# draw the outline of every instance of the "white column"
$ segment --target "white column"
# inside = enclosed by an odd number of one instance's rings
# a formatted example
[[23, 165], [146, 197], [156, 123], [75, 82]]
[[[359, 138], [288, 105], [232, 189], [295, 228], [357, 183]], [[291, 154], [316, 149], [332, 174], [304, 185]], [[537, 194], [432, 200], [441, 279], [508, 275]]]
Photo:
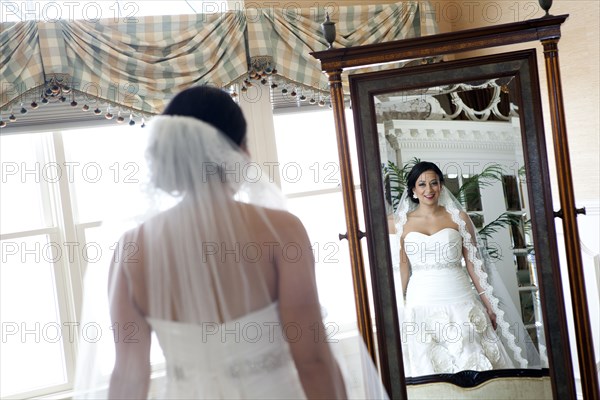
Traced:
[[239, 102], [247, 121], [248, 126], [247, 133], [247, 145], [251, 158], [259, 164], [270, 181], [275, 183], [281, 188], [280, 168], [279, 167], [274, 128], [272, 106], [270, 100], [270, 87], [261, 85], [254, 85], [245, 92], [240, 93]]

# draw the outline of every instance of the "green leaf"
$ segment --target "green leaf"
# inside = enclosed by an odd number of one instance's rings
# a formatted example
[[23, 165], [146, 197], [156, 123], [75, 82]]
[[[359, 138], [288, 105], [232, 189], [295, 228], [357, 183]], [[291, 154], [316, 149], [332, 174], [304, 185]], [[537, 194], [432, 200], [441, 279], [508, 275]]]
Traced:
[[492, 185], [496, 181], [502, 182], [504, 172], [502, 166], [498, 164], [489, 164], [482, 172], [463, 179], [463, 183], [456, 194], [457, 199], [464, 205], [475, 203], [480, 200], [480, 190], [485, 187]]
[[[521, 222], [521, 216], [513, 213], [506, 212], [501, 214], [497, 218], [481, 228], [478, 232], [481, 239], [483, 239], [484, 243], [488, 243], [492, 235], [497, 232], [511, 226], [519, 226]], [[501, 258], [499, 253], [496, 248], [492, 247], [486, 247], [487, 250], [490, 257], [495, 260], [500, 260]]]
[[526, 181], [526, 171], [525, 164], [518, 169], [518, 176], [521, 181], [524, 182]]
[[386, 194], [391, 200], [393, 210], [396, 211], [401, 197], [405, 190], [406, 183], [406, 179], [410, 171], [420, 160], [418, 158], [414, 158], [400, 168], [393, 161], [388, 161], [388, 164], [383, 166], [383, 175]]
[[494, 220], [482, 227], [478, 232], [480, 237], [485, 240], [489, 240], [493, 234], [510, 226], [519, 226], [521, 222], [521, 216], [513, 213], [508, 212], [504, 212]]

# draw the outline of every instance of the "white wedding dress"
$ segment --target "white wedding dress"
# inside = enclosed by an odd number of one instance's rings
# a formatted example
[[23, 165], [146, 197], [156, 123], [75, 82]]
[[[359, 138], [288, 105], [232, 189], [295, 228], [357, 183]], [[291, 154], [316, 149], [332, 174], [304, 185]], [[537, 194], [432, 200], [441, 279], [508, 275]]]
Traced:
[[431, 235], [414, 232], [405, 235], [404, 248], [411, 266], [411, 275], [408, 283], [401, 330], [406, 376], [419, 376], [444, 373], [454, 373], [464, 370], [474, 370], [479, 371], [495, 369], [514, 368], [513, 364], [492, 326], [484, 306], [477, 296], [466, 270], [461, 264], [463, 247], [461, 234], [456, 229], [446, 228]]
[[301, 399], [306, 397], [302, 388], [296, 368], [287, 343], [282, 334], [282, 327], [279, 321], [277, 302], [236, 320], [220, 324], [210, 323], [194, 324], [155, 319], [148, 319], [158, 338], [166, 360], [167, 377], [162, 393], [157, 393], [156, 398], [183, 399], [218, 398], [229, 399], [255, 399], [278, 398]]

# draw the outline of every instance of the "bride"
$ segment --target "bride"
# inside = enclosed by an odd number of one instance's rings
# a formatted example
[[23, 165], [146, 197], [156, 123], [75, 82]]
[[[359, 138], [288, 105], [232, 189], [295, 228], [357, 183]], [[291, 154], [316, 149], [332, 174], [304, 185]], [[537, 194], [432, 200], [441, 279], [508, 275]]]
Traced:
[[424, 161], [416, 164], [407, 177], [407, 189], [402, 198], [396, 216], [396, 231], [400, 239], [400, 286], [397, 291], [404, 304], [401, 330], [406, 376], [418, 376], [472, 370], [480, 371], [495, 369], [539, 367], [539, 356], [523, 326], [519, 313], [511, 303], [503, 285], [479, 240], [472, 221], [449, 191], [443, 186], [444, 178], [442, 172], [434, 163]]
[[[148, 398], [151, 379], [150, 348], [152, 331], [156, 334], [166, 361], [166, 382], [151, 390], [157, 398], [344, 398], [351, 396], [348, 379], [344, 377], [324, 332], [315, 278], [314, 261], [310, 243], [302, 223], [283, 209], [283, 199], [275, 187], [257, 178], [245, 151], [246, 123], [240, 109], [225, 91], [207, 86], [186, 89], [173, 99], [162, 115], [151, 120], [151, 137], [148, 149], [154, 204], [170, 203], [121, 236], [108, 276], [108, 303], [111, 327], [115, 332], [113, 348], [102, 349], [85, 342], [78, 362], [77, 397], [98, 398], [106, 381], [97, 364], [98, 353], [114, 353], [114, 366], [108, 380], [108, 398]], [[360, 364], [371, 372], [370, 384], [377, 383], [373, 364]], [[83, 318], [92, 321], [97, 317], [89, 314]]]

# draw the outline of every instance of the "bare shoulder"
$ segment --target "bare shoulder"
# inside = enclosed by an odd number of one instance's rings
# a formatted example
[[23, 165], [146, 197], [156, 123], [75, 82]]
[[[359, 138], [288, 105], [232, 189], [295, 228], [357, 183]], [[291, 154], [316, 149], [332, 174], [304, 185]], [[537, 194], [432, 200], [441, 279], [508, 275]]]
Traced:
[[407, 219], [407, 223], [411, 221], [411, 220], [418, 219], [419, 217], [418, 212], [417, 214], [416, 210], [412, 210], [406, 214]]
[[465, 211], [461, 210], [459, 214], [459, 216], [463, 221], [468, 222], [470, 221], [470, 217], [468, 215]]
[[423, 216], [418, 213], [416, 209], [406, 214], [407, 220], [406, 218], [405, 229], [419, 224], [424, 219]]
[[301, 226], [301, 222], [298, 217], [288, 211], [265, 208], [260, 208], [271, 220], [276, 221], [283, 223], [300, 224]]
[[407, 212], [406, 218], [407, 217], [406, 223], [404, 225], [402, 231], [402, 239], [407, 234], [413, 231], [415, 231], [419, 224], [420, 217], [413, 211], [408, 213]]
[[[143, 240], [143, 232], [144, 224], [141, 224], [135, 227], [131, 228], [122, 233], [117, 244], [117, 248], [114, 250], [116, 255], [122, 255], [124, 251], [128, 251], [132, 249], [138, 249], [141, 244]], [[116, 260], [125, 263], [132, 261], [128, 258], [123, 258], [121, 257]]]
[[295, 215], [287, 211], [279, 210], [266, 209], [267, 214], [281, 232], [287, 235], [296, 236], [306, 236], [306, 230], [301, 220]]
[[245, 210], [252, 224], [256, 226], [265, 225], [271, 225], [264, 228], [275, 230], [275, 233], [283, 239], [287, 239], [304, 237], [307, 235], [305, 227], [299, 218], [293, 214], [287, 211], [254, 206], [248, 205], [244, 205]]

